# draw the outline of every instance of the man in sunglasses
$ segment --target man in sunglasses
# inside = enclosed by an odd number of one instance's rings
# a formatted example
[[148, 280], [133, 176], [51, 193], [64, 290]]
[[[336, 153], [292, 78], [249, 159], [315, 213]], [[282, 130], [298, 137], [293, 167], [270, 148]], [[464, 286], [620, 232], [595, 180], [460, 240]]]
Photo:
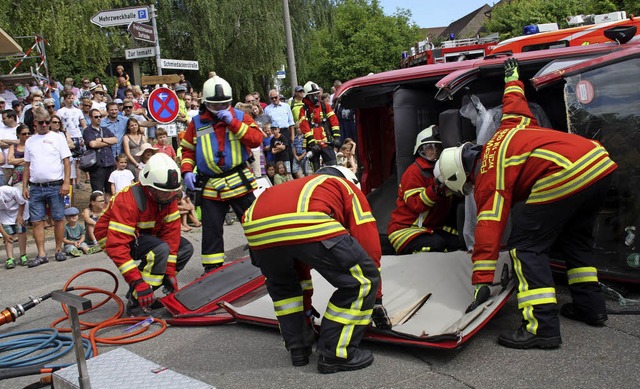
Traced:
[[86, 147], [97, 151], [97, 166], [89, 172], [92, 191], [101, 190], [105, 195], [105, 201], [109, 202], [111, 194], [111, 185], [108, 181], [109, 175], [113, 171], [115, 164], [115, 157], [111, 147], [117, 144], [117, 138], [109, 128], [101, 126], [102, 117], [97, 109], [90, 110], [91, 124], [83, 132], [83, 139]]
[[70, 192], [70, 160], [71, 152], [64, 137], [50, 131], [51, 115], [42, 107], [35, 107], [34, 112], [34, 124], [36, 128], [36, 134], [32, 136], [26, 141], [24, 153], [25, 165], [23, 175], [23, 195], [30, 203], [30, 218], [33, 224], [33, 233], [38, 252], [37, 256], [28, 263], [28, 267], [34, 267], [48, 262], [45, 247], [44, 232], [45, 208], [48, 204], [54, 224], [56, 252], [55, 257], [56, 261], [65, 261], [66, 257], [62, 250], [64, 233], [64, 197]]

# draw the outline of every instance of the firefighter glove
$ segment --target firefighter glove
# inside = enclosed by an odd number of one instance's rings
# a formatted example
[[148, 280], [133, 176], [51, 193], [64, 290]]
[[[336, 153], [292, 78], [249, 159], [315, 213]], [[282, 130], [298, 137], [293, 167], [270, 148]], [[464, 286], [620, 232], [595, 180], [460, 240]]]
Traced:
[[133, 293], [138, 302], [141, 307], [146, 307], [151, 305], [155, 300], [154, 292], [150, 286], [146, 282], [139, 280], [134, 286], [134, 291]]
[[491, 294], [489, 287], [489, 284], [476, 284], [474, 294], [474, 300], [469, 306], [465, 312], [468, 313], [474, 310], [479, 306], [488, 300]]
[[217, 118], [222, 121], [224, 121], [227, 125], [231, 124], [233, 117], [230, 111], [228, 110], [217, 111]]
[[186, 186], [188, 190], [194, 191], [195, 189], [196, 176], [194, 173], [190, 172], [186, 172], [184, 175], [184, 181]]
[[334, 138], [331, 143], [333, 148], [339, 149], [341, 147], [341, 143], [339, 139], [335, 138]]
[[517, 81], [519, 78], [518, 65], [518, 61], [514, 58], [509, 58], [504, 62], [505, 76], [505, 83], [513, 81]]
[[178, 291], [179, 288], [178, 285], [177, 279], [175, 275], [165, 275], [164, 279], [163, 280], [163, 287], [164, 285], [163, 292], [166, 294], [172, 293]]

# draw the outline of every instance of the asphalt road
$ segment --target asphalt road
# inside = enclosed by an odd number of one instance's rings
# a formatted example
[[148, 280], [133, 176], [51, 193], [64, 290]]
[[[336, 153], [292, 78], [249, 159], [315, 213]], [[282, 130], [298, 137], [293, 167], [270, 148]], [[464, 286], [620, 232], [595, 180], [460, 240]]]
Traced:
[[[273, 329], [238, 324], [204, 327], [170, 327], [158, 337], [123, 347], [147, 359], [218, 388], [426, 388], [531, 388], [551, 387], [574, 388], [640, 388], [640, 319], [631, 315], [612, 315], [604, 328], [596, 328], [561, 318], [563, 344], [558, 350], [513, 350], [501, 347], [495, 342], [499, 332], [517, 327], [520, 317], [514, 297], [465, 347], [455, 351], [432, 350], [368, 343], [362, 345], [373, 351], [376, 359], [370, 368], [354, 372], [322, 375], [317, 372], [315, 353], [309, 365], [296, 368], [292, 366], [278, 332]], [[92, 267], [118, 271], [104, 253], [70, 259], [62, 263], [53, 262], [33, 269], [19, 267], [12, 270], [0, 269], [0, 308], [26, 302], [28, 296], [39, 296], [62, 287], [68, 278], [77, 272]], [[61, 304], [48, 300], [30, 310], [15, 322], [0, 327], [0, 336], [13, 332], [49, 327], [53, 320], [62, 315]], [[228, 261], [240, 257], [245, 242], [240, 225], [224, 226]], [[200, 232], [195, 230], [185, 235], [196, 245], [196, 255], [178, 278], [182, 286], [200, 276], [199, 252]], [[38, 380], [38, 375], [0, 381], [0, 388], [20, 388]], [[92, 274], [78, 280], [81, 285], [108, 287], [112, 283], [102, 274]], [[558, 286], [559, 303], [570, 301], [566, 286]], [[115, 306], [107, 304], [95, 316], [110, 315]], [[75, 362], [71, 353], [56, 362], [61, 363]], [[99, 349], [102, 354], [119, 346], [102, 345]], [[123, 299], [126, 288], [120, 276], [119, 294]], [[48, 248], [52, 251], [52, 243], [48, 242]]]

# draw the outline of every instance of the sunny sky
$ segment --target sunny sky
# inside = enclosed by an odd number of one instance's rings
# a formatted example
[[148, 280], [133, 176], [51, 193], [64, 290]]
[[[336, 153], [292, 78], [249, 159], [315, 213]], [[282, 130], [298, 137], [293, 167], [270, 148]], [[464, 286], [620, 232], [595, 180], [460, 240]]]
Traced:
[[447, 26], [452, 22], [481, 7], [485, 4], [492, 5], [498, 0], [379, 0], [380, 5], [384, 9], [385, 13], [390, 15], [394, 13], [397, 7], [411, 10], [413, 20], [420, 28]]

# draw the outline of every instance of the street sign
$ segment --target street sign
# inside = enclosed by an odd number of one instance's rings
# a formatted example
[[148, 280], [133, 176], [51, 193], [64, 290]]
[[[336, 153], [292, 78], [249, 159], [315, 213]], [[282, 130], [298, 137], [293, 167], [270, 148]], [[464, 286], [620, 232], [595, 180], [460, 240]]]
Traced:
[[134, 39], [151, 43], [155, 43], [156, 38], [153, 27], [148, 25], [136, 22], [132, 22], [129, 26], [128, 29]]
[[276, 74], [278, 79], [282, 79], [286, 78], [286, 74], [284, 70], [282, 71], [277, 71]]
[[179, 103], [177, 95], [170, 89], [162, 87], [153, 90], [149, 96], [148, 103], [148, 107], [149, 113], [154, 120], [160, 123], [165, 124], [172, 122], [177, 118], [179, 110]]
[[176, 59], [161, 59], [161, 67], [171, 69], [194, 70], [199, 70], [199, 65], [198, 61], [174, 60]]
[[155, 47], [143, 47], [145, 48], [141, 48], [127, 49], [125, 51], [125, 58], [128, 59], [135, 59], [140, 58], [151, 57], [155, 56]]
[[128, 25], [132, 22], [148, 22], [150, 19], [149, 8], [146, 6], [141, 6], [137, 7], [132, 7], [109, 10], [104, 10], [99, 12], [90, 19], [91, 22], [101, 27], [106, 27], [124, 25]]
[[144, 85], [167, 84], [172, 84], [176, 83], [180, 81], [180, 77], [175, 74], [156, 76], [141, 76], [141, 84]]

